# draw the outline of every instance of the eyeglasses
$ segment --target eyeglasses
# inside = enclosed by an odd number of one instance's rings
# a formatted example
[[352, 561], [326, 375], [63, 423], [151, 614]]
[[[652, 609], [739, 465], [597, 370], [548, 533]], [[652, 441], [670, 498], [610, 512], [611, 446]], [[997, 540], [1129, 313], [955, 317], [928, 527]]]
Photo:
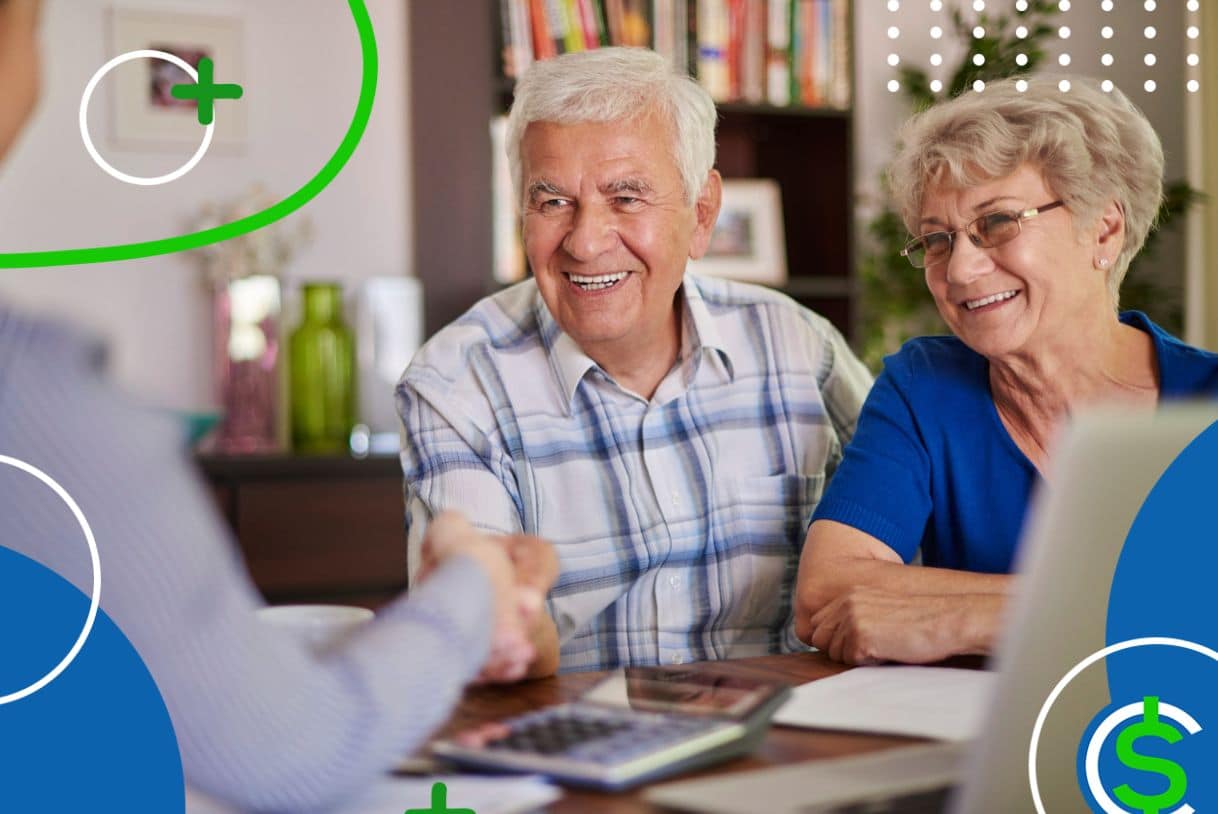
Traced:
[[955, 235], [964, 230], [973, 245], [979, 248], [994, 248], [1015, 239], [1021, 232], [1022, 222], [1039, 214], [1064, 205], [1064, 200], [1058, 200], [1038, 207], [1016, 211], [999, 211], [983, 214], [959, 229], [930, 232], [910, 240], [900, 252], [917, 269], [948, 261], [952, 253]]

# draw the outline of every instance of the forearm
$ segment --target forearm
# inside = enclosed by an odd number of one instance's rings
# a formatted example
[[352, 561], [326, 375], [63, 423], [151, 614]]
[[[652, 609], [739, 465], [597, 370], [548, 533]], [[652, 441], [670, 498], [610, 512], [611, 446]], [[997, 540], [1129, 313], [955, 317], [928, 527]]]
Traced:
[[844, 555], [813, 561], [807, 580], [801, 582], [799, 593], [802, 606], [812, 612], [854, 589], [869, 588], [910, 596], [991, 596], [1004, 597], [1010, 593], [1013, 579], [1010, 575], [978, 573], [931, 567], [918, 567], [874, 558]]

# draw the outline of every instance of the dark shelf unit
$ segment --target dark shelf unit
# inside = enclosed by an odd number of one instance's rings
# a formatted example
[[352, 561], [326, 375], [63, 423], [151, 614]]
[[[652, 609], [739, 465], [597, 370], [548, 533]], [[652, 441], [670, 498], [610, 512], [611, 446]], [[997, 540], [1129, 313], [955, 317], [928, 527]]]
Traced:
[[[424, 287], [427, 305], [425, 330], [431, 335], [497, 287], [492, 279], [490, 119], [510, 103], [511, 83], [500, 72], [499, 0], [447, 0], [410, 3], [410, 78], [414, 156], [415, 267]], [[719, 105], [718, 167], [725, 178], [775, 178], [782, 191], [789, 282], [780, 289], [833, 321], [849, 339], [852, 335], [855, 313], [853, 206], [853, 114], [848, 110], [727, 103]]]
[[406, 588], [406, 545], [401, 468], [397, 456], [373, 456], [361, 459], [345, 456], [224, 456], [198, 452], [196, 462], [236, 538], [256, 586], [271, 603], [304, 602], [348, 603], [376, 607]]

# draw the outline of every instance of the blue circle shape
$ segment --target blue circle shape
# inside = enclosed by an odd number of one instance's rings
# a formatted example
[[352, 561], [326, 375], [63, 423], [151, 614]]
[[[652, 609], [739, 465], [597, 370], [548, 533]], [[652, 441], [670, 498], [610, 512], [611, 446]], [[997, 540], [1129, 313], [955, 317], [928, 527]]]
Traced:
[[[1218, 649], [1218, 603], [1214, 584], [1218, 577], [1218, 424], [1212, 425], [1191, 442], [1158, 480], [1136, 517], [1118, 560], [1109, 597], [1106, 636], [1107, 644], [1147, 636], [1175, 637]], [[1218, 664], [1198, 654], [1174, 648], [1147, 647], [1115, 653], [1106, 660], [1111, 703], [1104, 713], [1152, 694], [1195, 717], [1203, 730], [1172, 745], [1146, 737], [1138, 745], [1142, 753], [1176, 761], [1188, 774], [1188, 790], [1184, 802], [1201, 811], [1218, 809], [1218, 780], [1211, 768], [1218, 764]], [[1101, 761], [1101, 774], [1109, 786], [1125, 782], [1154, 794], [1163, 777], [1128, 771], [1109, 754]]]
[[[0, 810], [18, 812], [153, 812], [168, 814], [185, 811], [184, 777], [179, 750], [170, 717], [155, 682], [134, 647], [105, 613], [100, 611], [90, 637], [72, 664], [55, 680], [33, 695], [0, 707]], [[89, 597], [45, 566], [0, 545], [0, 691], [18, 688], [46, 670], [47, 660], [60, 658], [78, 631], [89, 606]]]

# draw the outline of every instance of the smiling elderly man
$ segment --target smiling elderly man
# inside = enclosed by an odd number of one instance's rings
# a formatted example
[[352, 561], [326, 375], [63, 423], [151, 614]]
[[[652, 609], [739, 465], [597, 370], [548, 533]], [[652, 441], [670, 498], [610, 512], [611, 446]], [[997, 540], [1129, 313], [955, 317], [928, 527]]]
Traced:
[[713, 168], [715, 109], [706, 92], [649, 50], [608, 48], [535, 63], [518, 84], [509, 123], [508, 153], [523, 209], [523, 238], [533, 278], [484, 300], [433, 338], [418, 354], [396, 390], [406, 437], [402, 454], [412, 566], [427, 522], [443, 509], [460, 509], [489, 531], [534, 533], [556, 543], [562, 572], [549, 598], [549, 613], [533, 632], [539, 655], [532, 674], [564, 670], [752, 656], [801, 648], [791, 625], [791, 588], [808, 519], [853, 427], [871, 378], [828, 322], [772, 290], [687, 275], [686, 261], [704, 254], [720, 207], [721, 178]]

